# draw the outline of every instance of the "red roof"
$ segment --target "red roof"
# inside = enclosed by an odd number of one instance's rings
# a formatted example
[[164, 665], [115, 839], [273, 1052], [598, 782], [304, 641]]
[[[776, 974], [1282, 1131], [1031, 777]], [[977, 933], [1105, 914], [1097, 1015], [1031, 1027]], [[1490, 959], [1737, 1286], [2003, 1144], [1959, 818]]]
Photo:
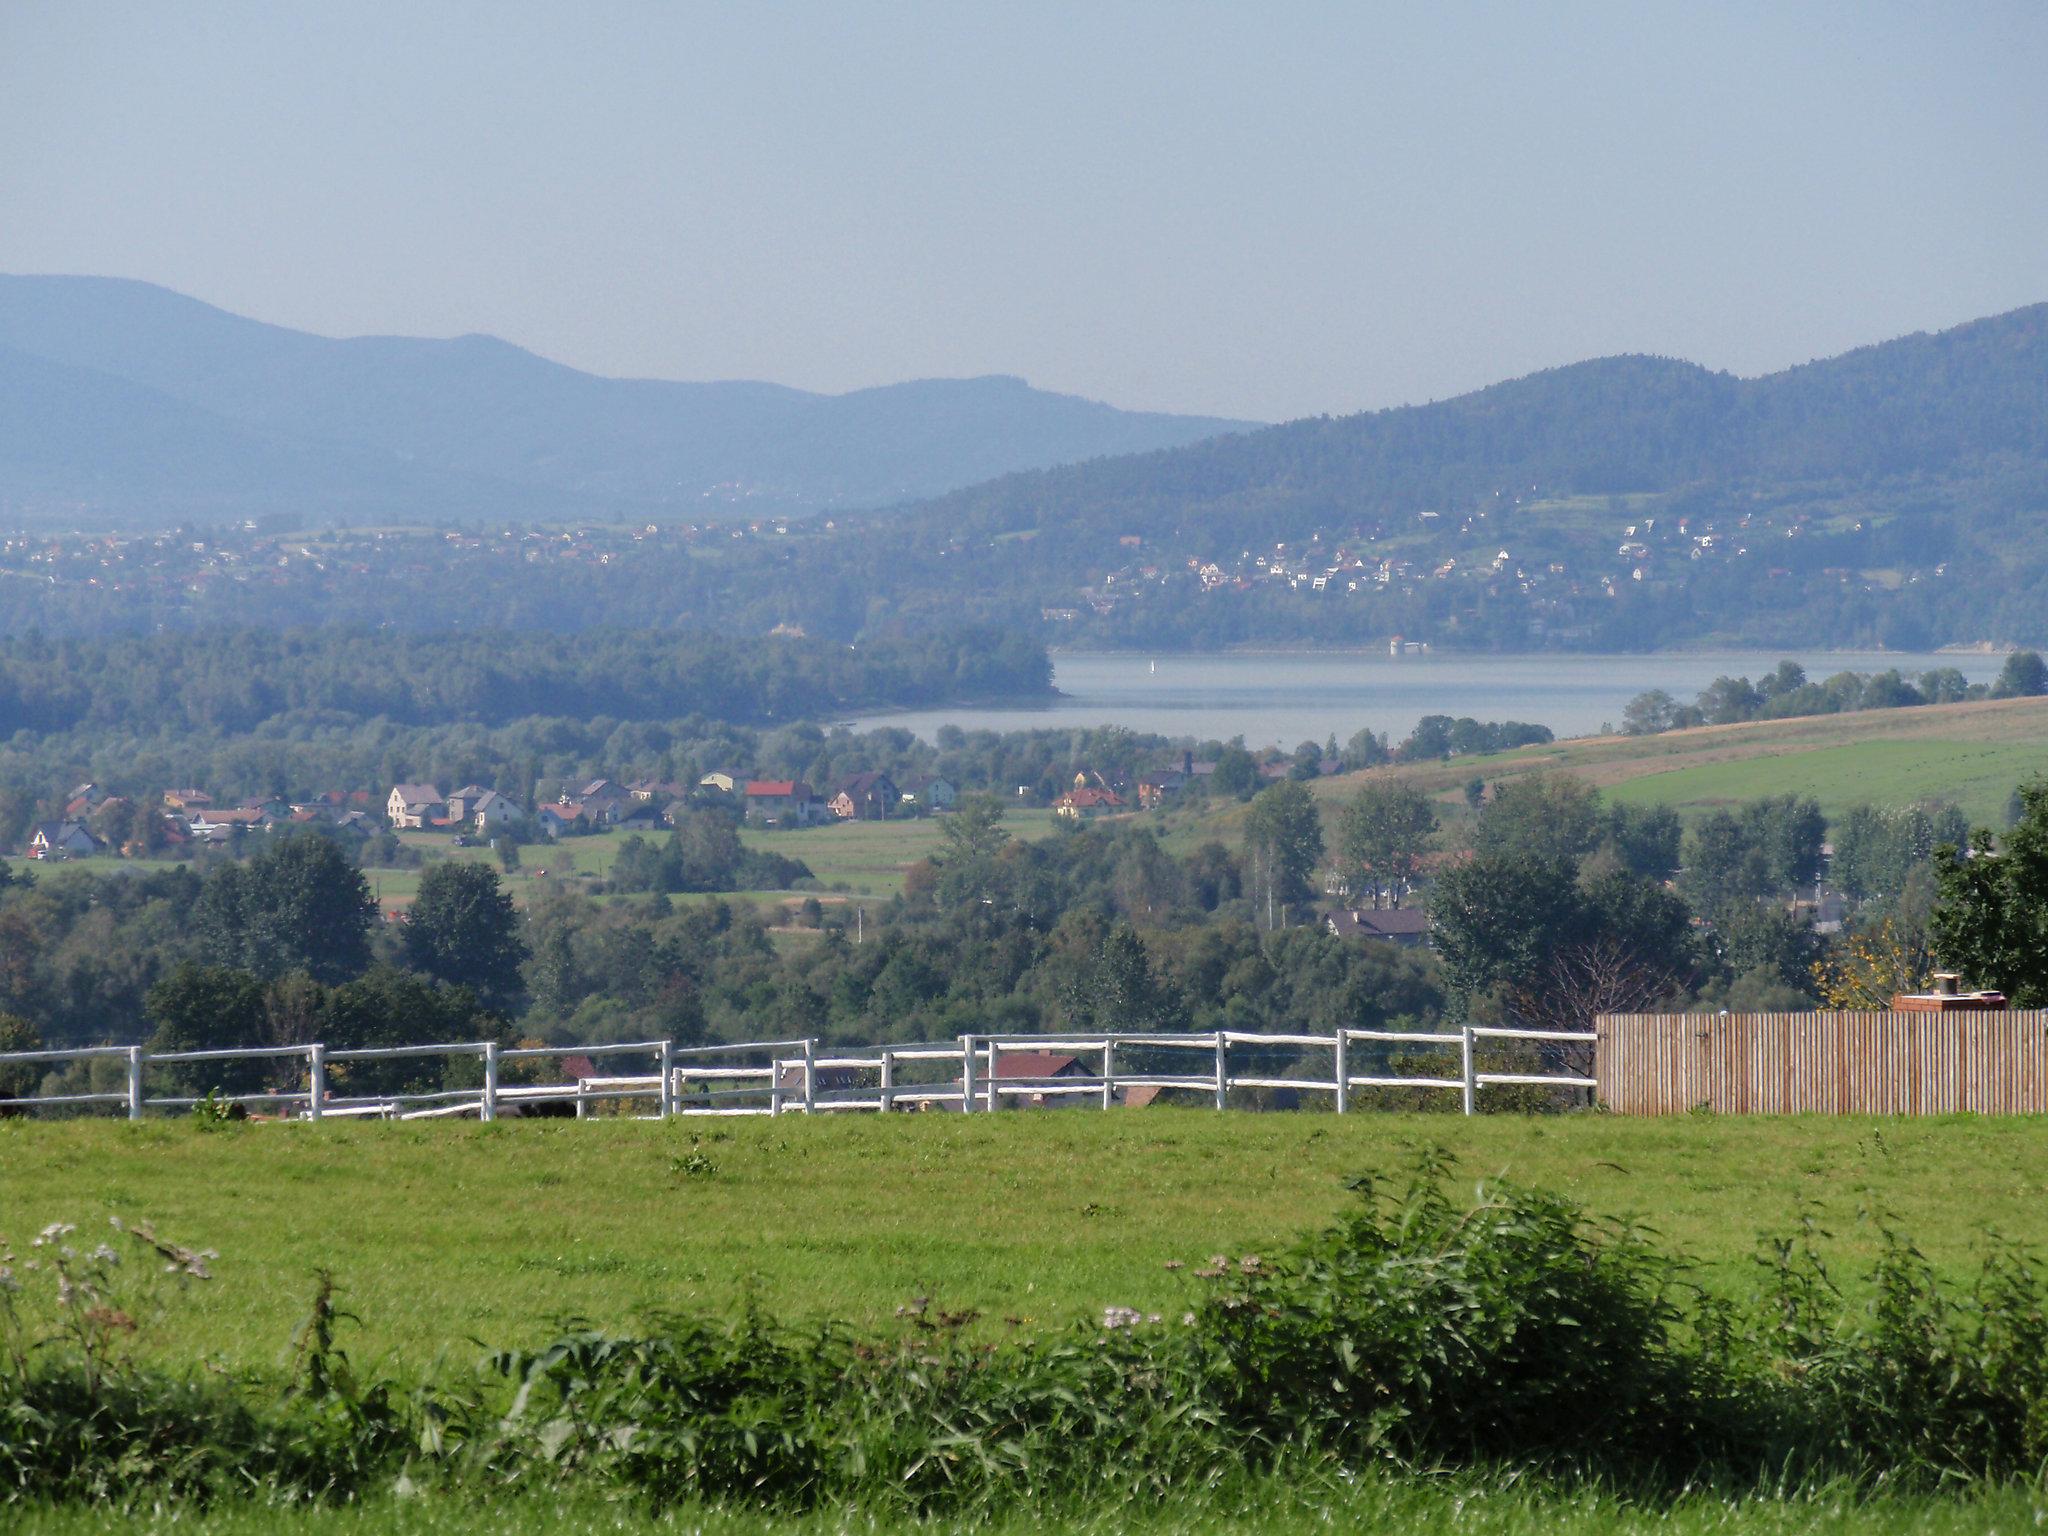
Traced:
[[993, 1074], [999, 1079], [1028, 1080], [1051, 1078], [1066, 1075], [1082, 1064], [1079, 1057], [1071, 1054], [1042, 1051], [998, 1051]]
[[1097, 807], [1121, 807], [1124, 803], [1116, 793], [1109, 790], [1084, 787], [1075, 789], [1062, 798], [1063, 802], [1077, 809]]
[[751, 798], [808, 798], [810, 794], [809, 786], [802, 781], [748, 781], [745, 786], [744, 794]]

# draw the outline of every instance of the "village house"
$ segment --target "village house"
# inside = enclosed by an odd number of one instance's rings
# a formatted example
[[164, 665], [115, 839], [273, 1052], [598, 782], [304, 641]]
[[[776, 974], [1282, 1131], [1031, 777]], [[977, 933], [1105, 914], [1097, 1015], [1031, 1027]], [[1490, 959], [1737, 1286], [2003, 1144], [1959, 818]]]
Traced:
[[706, 773], [699, 779], [699, 787], [712, 789], [728, 795], [739, 793], [747, 780], [746, 774], [720, 769]]
[[75, 821], [58, 821], [39, 825], [34, 830], [27, 846], [27, 857], [36, 860], [58, 860], [90, 856], [102, 850], [104, 844], [82, 823]]
[[1161, 770], [1141, 776], [1137, 785], [1138, 802], [1141, 808], [1152, 809], [1176, 799], [1184, 790], [1187, 780], [1185, 774], [1179, 770]]
[[577, 829], [579, 821], [583, 830], [589, 830], [590, 824], [580, 803], [559, 801], [541, 806], [536, 815], [536, 820], [542, 832], [552, 840]]
[[163, 797], [164, 806], [169, 810], [185, 813], [210, 808], [213, 803], [212, 797], [198, 788], [184, 788], [166, 791]]
[[1112, 790], [1089, 787], [1079, 787], [1057, 798], [1053, 806], [1056, 815], [1072, 820], [1086, 820], [1123, 810], [1125, 806], [1123, 799]]
[[1326, 925], [1333, 935], [1342, 938], [1357, 938], [1388, 942], [1404, 947], [1420, 947], [1427, 942], [1430, 927], [1427, 914], [1417, 908], [1378, 909], [1342, 909], [1328, 915]]
[[217, 841], [225, 839], [237, 826], [245, 830], [256, 829], [288, 819], [289, 812], [284, 816], [271, 816], [261, 808], [237, 807], [202, 812], [194, 816], [189, 823], [192, 833], [205, 839]]
[[525, 814], [517, 803], [493, 789], [469, 784], [447, 796], [445, 815], [434, 819], [437, 824], [454, 828], [471, 827], [486, 834], [494, 828], [516, 825], [525, 820]]
[[901, 806], [901, 793], [885, 772], [869, 771], [854, 775], [840, 784], [828, 803], [832, 814], [842, 820], [882, 820], [887, 818], [892, 807]]
[[613, 824], [620, 831], [632, 833], [648, 833], [657, 831], [662, 827], [669, 824], [664, 813], [664, 807], [652, 801], [634, 800], [621, 808], [619, 816]]
[[957, 803], [957, 787], [941, 776], [920, 774], [910, 776], [901, 781], [898, 786], [902, 802], [920, 812], [949, 810]]
[[[991, 1087], [996, 1108], [1047, 1107], [1085, 1103], [1082, 1095], [1038, 1090], [1033, 1085], [1054, 1080], [1095, 1077], [1097, 1068], [1077, 1055], [1052, 1051], [1000, 1050], [995, 1053], [991, 1082], [978, 1076], [976, 1086], [977, 1109], [987, 1106]], [[951, 1085], [957, 1094], [960, 1085], [957, 1077]], [[1006, 1083], [1014, 1091], [1004, 1092]]]
[[597, 794], [578, 797], [574, 803], [579, 804], [583, 815], [593, 827], [617, 825], [635, 803], [615, 792], [601, 792]]
[[660, 804], [687, 797], [688, 788], [677, 782], [643, 779], [629, 783], [626, 787], [629, 794], [636, 801]]
[[802, 780], [748, 780], [744, 786], [743, 796], [747, 820], [763, 825], [787, 827], [810, 825], [819, 812], [817, 797], [809, 784]]
[[403, 829], [418, 829], [444, 814], [445, 801], [437, 786], [426, 784], [398, 784], [393, 787], [387, 800], [386, 815], [393, 827]]

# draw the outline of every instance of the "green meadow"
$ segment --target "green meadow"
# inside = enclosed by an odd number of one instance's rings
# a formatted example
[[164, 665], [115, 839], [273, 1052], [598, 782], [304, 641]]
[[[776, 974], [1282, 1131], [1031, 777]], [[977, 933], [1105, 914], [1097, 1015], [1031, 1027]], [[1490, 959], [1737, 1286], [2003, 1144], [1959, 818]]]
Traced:
[[362, 1326], [354, 1344], [396, 1374], [416, 1375], [445, 1350], [531, 1341], [562, 1315], [622, 1327], [650, 1308], [729, 1314], [751, 1299], [777, 1315], [883, 1326], [912, 1297], [977, 1311], [996, 1333], [1062, 1326], [1115, 1305], [1166, 1312], [1191, 1294], [1186, 1274], [1167, 1263], [1265, 1251], [1333, 1218], [1350, 1199], [1344, 1180], [1367, 1172], [1399, 1177], [1424, 1145], [1452, 1148], [1469, 1180], [1502, 1175], [1567, 1194], [1603, 1214], [1638, 1216], [1699, 1261], [1708, 1284], [1746, 1286], [1759, 1238], [1816, 1219], [1846, 1276], [1874, 1255], [1878, 1219], [1910, 1234], [1945, 1275], [1965, 1276], [1985, 1232], [2048, 1245], [2048, 1122], [2018, 1119], [1873, 1120], [1258, 1114], [1155, 1109], [823, 1119], [248, 1125], [208, 1132], [182, 1121], [0, 1122], [0, 1233], [21, 1241], [48, 1222], [66, 1219], [88, 1233], [116, 1215], [220, 1252], [217, 1275], [171, 1318], [158, 1348], [261, 1371], [274, 1368], [305, 1308], [316, 1270], [332, 1271]]

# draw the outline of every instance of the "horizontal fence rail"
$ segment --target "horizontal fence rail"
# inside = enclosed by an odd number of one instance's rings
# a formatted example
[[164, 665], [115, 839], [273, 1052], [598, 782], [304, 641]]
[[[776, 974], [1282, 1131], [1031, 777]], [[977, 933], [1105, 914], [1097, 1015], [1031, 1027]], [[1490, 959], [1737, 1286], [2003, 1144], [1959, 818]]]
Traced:
[[[1434, 1032], [1352, 1029], [1323, 1033], [966, 1034], [952, 1041], [845, 1047], [804, 1039], [684, 1046], [667, 1041], [506, 1048], [493, 1041], [336, 1048], [324, 1044], [155, 1052], [133, 1045], [0, 1053], [0, 1065], [120, 1063], [120, 1087], [0, 1099], [0, 1111], [107, 1106], [138, 1120], [151, 1110], [186, 1110], [205, 1102], [307, 1120], [370, 1118], [401, 1120], [541, 1114], [587, 1117], [595, 1107], [643, 1118], [925, 1111], [984, 1113], [1020, 1106], [1145, 1104], [1168, 1092], [1226, 1109], [1234, 1094], [1261, 1093], [1260, 1107], [1299, 1105], [1305, 1096], [1323, 1096], [1339, 1114], [1351, 1110], [1357, 1090], [1456, 1090], [1464, 1114], [1476, 1113], [1483, 1090], [1514, 1085], [1589, 1093], [1597, 1086], [1592, 1074], [1568, 1069], [1564, 1048], [1591, 1046], [1595, 1033], [1469, 1027]], [[192, 1092], [213, 1064], [247, 1067], [275, 1063], [265, 1087], [235, 1092]], [[363, 1069], [440, 1062], [438, 1086], [419, 1079], [380, 1091]], [[1520, 1071], [1483, 1070], [1480, 1050], [1494, 1043], [1524, 1047]], [[1435, 1053], [1443, 1065], [1437, 1072], [1394, 1070], [1401, 1053]], [[620, 1057], [644, 1071], [566, 1070], [571, 1057], [589, 1066]], [[149, 1091], [167, 1072], [185, 1091]]]

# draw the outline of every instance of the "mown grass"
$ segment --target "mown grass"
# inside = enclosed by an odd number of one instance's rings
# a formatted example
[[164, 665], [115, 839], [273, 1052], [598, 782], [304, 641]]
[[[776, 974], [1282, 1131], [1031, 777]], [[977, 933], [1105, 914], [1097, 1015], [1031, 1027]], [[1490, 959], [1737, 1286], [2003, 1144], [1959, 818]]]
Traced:
[[1985, 1231], [2039, 1246], [2048, 1240], [2048, 1122], [2029, 1120], [1668, 1119], [1279, 1115], [1157, 1109], [878, 1119], [385, 1125], [255, 1125], [205, 1133], [184, 1122], [0, 1122], [0, 1231], [19, 1239], [55, 1219], [97, 1227], [110, 1215], [153, 1220], [165, 1234], [220, 1250], [217, 1280], [180, 1309], [155, 1344], [169, 1356], [273, 1370], [305, 1308], [315, 1270], [331, 1269], [363, 1326], [354, 1347], [396, 1375], [421, 1376], [444, 1349], [528, 1343], [564, 1314], [624, 1327], [650, 1307], [731, 1314], [751, 1299], [778, 1316], [881, 1325], [915, 1295], [980, 1312], [993, 1333], [1060, 1325], [1113, 1304], [1164, 1311], [1185, 1301], [1191, 1282], [1166, 1262], [1271, 1249], [1343, 1209], [1347, 1176], [1406, 1168], [1417, 1146], [1446, 1145], [1471, 1179], [1503, 1173], [1583, 1202], [1596, 1213], [1637, 1215], [1703, 1263], [1707, 1283], [1733, 1292], [1751, 1283], [1756, 1239], [1817, 1218], [1843, 1273], [1861, 1273], [1879, 1248], [1871, 1213], [1882, 1211], [1950, 1279], [1968, 1275]]
[[1107, 1507], [915, 1518], [841, 1509], [794, 1515], [685, 1505], [657, 1516], [636, 1503], [596, 1498], [513, 1497], [480, 1506], [449, 1495], [377, 1498], [343, 1507], [281, 1509], [257, 1503], [200, 1509], [188, 1505], [122, 1510], [75, 1506], [7, 1511], [11, 1529], [40, 1536], [91, 1536], [115, 1528], [145, 1536], [266, 1536], [281, 1530], [311, 1536], [636, 1536], [682, 1531], [710, 1536], [848, 1536], [883, 1531], [949, 1536], [954, 1532], [1063, 1536], [1201, 1536], [1221, 1532], [1304, 1533], [1342, 1530], [1424, 1536], [1625, 1536], [1656, 1531], [1661, 1536], [1851, 1536], [1909, 1533], [1942, 1536], [2035, 1530], [2048, 1522], [2048, 1494], [2037, 1488], [2004, 1488], [1946, 1496], [1876, 1496], [1846, 1488], [1824, 1488], [1780, 1497], [1691, 1495], [1672, 1501], [1642, 1501], [1595, 1490], [1564, 1492], [1455, 1479], [1400, 1480], [1375, 1477], [1353, 1484], [1328, 1481], [1306, 1486], [1278, 1478], [1249, 1478], [1225, 1491], [1163, 1502], [1134, 1500]]

